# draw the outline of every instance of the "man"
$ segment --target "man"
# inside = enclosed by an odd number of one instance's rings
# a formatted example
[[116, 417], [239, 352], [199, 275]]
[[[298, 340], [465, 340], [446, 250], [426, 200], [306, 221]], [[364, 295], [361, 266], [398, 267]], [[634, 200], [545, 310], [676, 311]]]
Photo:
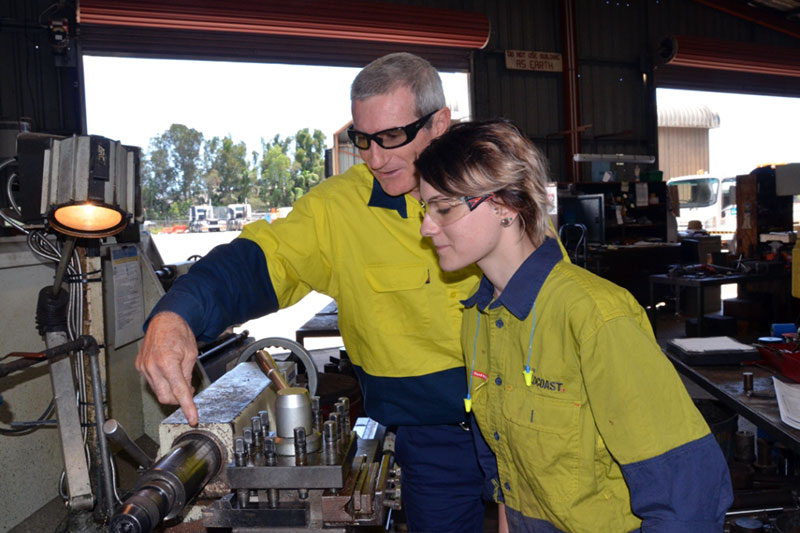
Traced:
[[471, 435], [464, 428], [465, 369], [459, 340], [462, 309], [461, 302], [479, 279], [475, 267], [447, 274], [439, 268], [435, 248], [423, 242], [419, 233], [423, 215], [419, 200], [419, 183], [413, 161], [430, 142], [449, 128], [450, 117], [437, 71], [424, 59], [403, 52], [378, 58], [361, 71], [351, 86], [353, 124], [348, 133], [366, 163], [324, 181], [295, 203], [290, 216], [270, 224], [262, 220], [246, 226], [239, 238], [213, 250], [178, 281], [153, 310], [136, 364], [162, 403], [179, 404], [191, 425], [199, 422], [189, 380], [197, 355], [195, 339], [212, 340], [226, 327], [294, 304], [312, 290], [330, 295], [338, 302], [340, 331], [360, 382], [366, 414], [384, 425], [397, 425], [396, 457], [403, 471], [403, 501], [410, 531], [481, 533], [483, 521], [483, 480]]

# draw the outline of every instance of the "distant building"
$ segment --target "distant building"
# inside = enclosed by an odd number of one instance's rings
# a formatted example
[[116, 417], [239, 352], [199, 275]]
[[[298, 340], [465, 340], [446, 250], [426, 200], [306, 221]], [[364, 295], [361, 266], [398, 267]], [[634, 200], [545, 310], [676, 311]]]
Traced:
[[333, 138], [334, 142], [333, 151], [333, 162], [332, 175], [341, 174], [351, 167], [362, 162], [361, 158], [358, 151], [350, 140], [347, 134], [347, 129], [352, 125], [352, 121], [348, 121], [345, 125], [334, 133]]
[[704, 105], [677, 107], [658, 105], [658, 140], [659, 164], [665, 181], [671, 178], [675, 177], [708, 172], [710, 163], [709, 152], [709, 130], [720, 126], [720, 116]]

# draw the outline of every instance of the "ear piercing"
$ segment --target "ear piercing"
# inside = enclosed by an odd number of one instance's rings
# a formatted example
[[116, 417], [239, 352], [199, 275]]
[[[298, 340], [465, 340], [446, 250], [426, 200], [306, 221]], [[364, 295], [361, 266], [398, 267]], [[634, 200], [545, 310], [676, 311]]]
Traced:
[[509, 227], [512, 223], [514, 219], [512, 218], [514, 217], [505, 217], [500, 220], [500, 223], [502, 227]]

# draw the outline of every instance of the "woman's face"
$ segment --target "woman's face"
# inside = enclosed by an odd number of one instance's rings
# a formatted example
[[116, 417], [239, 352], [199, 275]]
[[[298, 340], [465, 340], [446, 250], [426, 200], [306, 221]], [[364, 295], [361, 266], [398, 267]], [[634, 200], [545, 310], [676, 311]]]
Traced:
[[[496, 250], [502, 230], [496, 204], [490, 199], [481, 202], [471, 211], [461, 200], [443, 195], [426, 182], [423, 177], [420, 182], [420, 199], [425, 203], [427, 211], [420, 231], [422, 235], [431, 239], [437, 251], [441, 268], [445, 271], [455, 271], [488, 258]], [[452, 209], [464, 215], [454, 221], [449, 220], [453, 214]]]

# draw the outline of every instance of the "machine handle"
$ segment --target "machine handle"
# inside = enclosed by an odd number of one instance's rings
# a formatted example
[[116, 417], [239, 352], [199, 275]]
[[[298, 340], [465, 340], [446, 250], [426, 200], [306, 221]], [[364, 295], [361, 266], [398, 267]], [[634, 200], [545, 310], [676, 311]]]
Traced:
[[102, 429], [105, 435], [129, 454], [140, 467], [149, 468], [154, 463], [154, 459], [150, 457], [134, 442], [130, 438], [120, 423], [114, 419], [108, 419], [103, 425]]

